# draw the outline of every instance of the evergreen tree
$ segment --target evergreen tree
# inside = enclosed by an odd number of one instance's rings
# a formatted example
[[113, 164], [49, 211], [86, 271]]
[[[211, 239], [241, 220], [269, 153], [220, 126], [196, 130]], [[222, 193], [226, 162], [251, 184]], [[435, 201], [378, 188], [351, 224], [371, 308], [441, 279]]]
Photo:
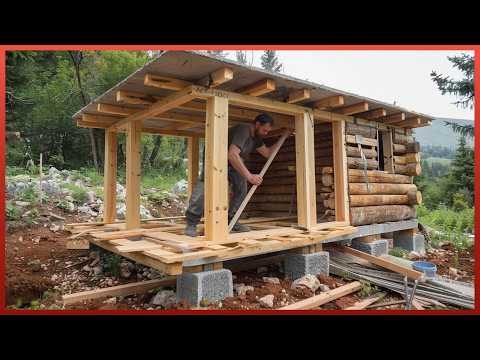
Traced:
[[452, 166], [448, 175], [449, 181], [451, 188], [448, 195], [451, 203], [453, 200], [453, 195], [457, 192], [464, 192], [469, 207], [473, 205], [474, 179], [474, 175], [473, 171], [474, 167], [474, 157], [473, 150], [466, 146], [466, 141], [465, 137], [460, 137], [456, 155], [456, 156], [452, 163]]
[[266, 70], [274, 72], [281, 72], [283, 66], [276, 55], [276, 51], [272, 50], [266, 50], [262, 56], [261, 59], [261, 66]]
[[207, 54], [223, 58], [227, 57], [224, 51], [224, 50], [207, 50], [206, 52]]
[[236, 58], [237, 62], [241, 63], [242, 64], [247, 64], [246, 51], [236, 51]]

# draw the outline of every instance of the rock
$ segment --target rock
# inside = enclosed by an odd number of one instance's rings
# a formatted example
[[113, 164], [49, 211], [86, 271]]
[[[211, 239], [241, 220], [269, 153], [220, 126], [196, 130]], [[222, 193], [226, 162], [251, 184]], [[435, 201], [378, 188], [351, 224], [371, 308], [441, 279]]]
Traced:
[[20, 207], [26, 207], [30, 205], [30, 202], [20, 201], [15, 201], [15, 205], [16, 205]]
[[274, 284], [280, 284], [280, 280], [278, 278], [274, 277], [264, 277], [262, 278], [264, 282]]
[[96, 199], [96, 195], [94, 191], [90, 191], [86, 192], [86, 194], [88, 203], [94, 203]]
[[18, 242], [23, 243], [23, 236], [20, 235], [18, 239]]
[[323, 284], [320, 284], [319, 289], [321, 292], [325, 292], [330, 290], [330, 289], [327, 285]]
[[274, 295], [270, 294], [258, 299], [259, 303], [263, 306], [268, 308], [272, 308], [273, 307]]
[[73, 202], [74, 200], [72, 196], [68, 195], [67, 194], [64, 198], [64, 200], [68, 201], [69, 202]]
[[258, 274], [267, 272], [268, 270], [269, 269], [265, 266], [264, 266], [257, 268], [257, 272]]
[[102, 272], [102, 267], [100, 266], [97, 266], [93, 267], [93, 274], [96, 276], [100, 275]]
[[160, 290], [152, 299], [150, 304], [165, 307], [170, 307], [176, 304], [176, 299], [175, 292], [171, 290]]
[[448, 270], [449, 275], [454, 276], [458, 276], [458, 270], [455, 268], [449, 267], [449, 272]]
[[49, 229], [53, 232], [56, 232], [60, 230], [60, 226], [55, 224], [52, 224]]
[[48, 179], [50, 180], [42, 181], [42, 190], [49, 195], [57, 195], [61, 194], [62, 190], [58, 182], [58, 181], [52, 179]]
[[48, 173], [49, 175], [60, 174], [60, 171], [54, 167], [50, 167], [48, 171]]
[[116, 304], [117, 300], [116, 297], [111, 297], [113, 298], [110, 298], [104, 301], [105, 304]]
[[58, 275], [54, 274], [53, 276], [52, 274], [51, 281], [54, 282], [58, 279]]
[[131, 274], [131, 271], [129, 267], [129, 263], [127, 262], [121, 262], [120, 265], [120, 275], [121, 277], [126, 279], [130, 278]]
[[246, 292], [249, 291], [254, 291], [254, 287], [252, 286], [247, 286], [243, 283], [239, 283], [241, 284], [235, 284], [233, 288], [235, 292], [238, 296], [242, 296], [246, 295]]
[[90, 273], [92, 269], [90, 266], [86, 265], [81, 269], [84, 271]]
[[408, 254], [408, 259], [412, 260], [420, 258], [421, 256], [418, 252], [412, 251]]
[[34, 236], [36, 237], [32, 238], [32, 242], [35, 244], [39, 244], [40, 240], [40, 236]]
[[186, 192], [188, 188], [188, 182], [184, 179], [182, 179], [179, 181], [172, 187], [171, 192], [174, 194], [178, 194]]
[[41, 270], [41, 264], [40, 260], [37, 259], [37, 260], [30, 261], [28, 264], [33, 272], [37, 272]]
[[306, 287], [312, 291], [313, 292], [315, 292], [320, 286], [321, 285], [319, 281], [316, 276], [309, 274], [306, 275], [294, 281], [293, 282], [291, 286], [292, 289], [296, 289], [302, 286]]

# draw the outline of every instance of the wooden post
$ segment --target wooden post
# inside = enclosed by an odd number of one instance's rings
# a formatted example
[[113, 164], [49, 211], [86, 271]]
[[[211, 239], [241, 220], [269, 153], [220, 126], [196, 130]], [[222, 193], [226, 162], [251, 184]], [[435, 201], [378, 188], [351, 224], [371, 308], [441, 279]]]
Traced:
[[43, 177], [42, 160], [43, 160], [42, 153], [40, 153], [39, 168], [39, 200], [40, 206], [42, 203], [43, 194], [42, 183]]
[[188, 161], [188, 197], [190, 198], [194, 187], [197, 181], [199, 170], [199, 137], [188, 137], [187, 151]]
[[205, 222], [205, 239], [219, 241], [226, 240], [228, 235], [228, 162], [227, 158], [228, 146], [228, 99], [223, 97], [218, 97], [214, 96], [207, 99], [207, 106], [205, 132]]
[[105, 132], [104, 167], [104, 208], [103, 223], [114, 223], [116, 218], [116, 206], [117, 162], [117, 136], [116, 132], [106, 129]]
[[335, 199], [335, 217], [336, 221], [341, 221], [350, 224], [349, 215], [348, 182], [346, 149], [345, 132], [345, 121], [341, 121], [333, 122], [332, 125], [333, 151], [334, 175], [335, 187], [334, 185]]
[[[381, 132], [382, 139], [383, 145], [384, 167], [384, 171], [391, 173], [394, 173], [394, 157], [393, 148], [392, 131], [390, 130], [386, 132]], [[380, 149], [378, 149], [378, 153], [380, 154]]]
[[297, 177], [297, 203], [298, 225], [307, 229], [309, 229], [316, 225], [317, 221], [316, 212], [316, 194], [315, 171], [314, 142], [314, 129], [313, 114], [306, 112], [295, 116], [296, 171]]
[[141, 137], [142, 121], [131, 122], [127, 123], [126, 127], [127, 131], [126, 148], [126, 229], [140, 228], [140, 186], [141, 168], [140, 170], [141, 159], [140, 155], [141, 151], [140, 147]]

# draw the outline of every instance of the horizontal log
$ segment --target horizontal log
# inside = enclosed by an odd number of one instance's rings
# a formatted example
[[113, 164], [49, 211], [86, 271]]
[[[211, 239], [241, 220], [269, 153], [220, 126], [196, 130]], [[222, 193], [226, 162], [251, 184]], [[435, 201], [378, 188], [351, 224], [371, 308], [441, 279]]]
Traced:
[[[349, 157], [348, 156], [347, 161], [348, 168], [363, 169], [365, 165], [365, 163], [361, 158]], [[376, 160], [370, 159], [366, 159], [367, 169], [377, 169], [378, 167], [378, 161]]]
[[321, 169], [321, 173], [324, 174], [333, 174], [334, 172], [333, 167], [322, 167]]
[[345, 130], [347, 135], [361, 135], [367, 138], [370, 138], [375, 139], [377, 135], [377, 129], [371, 126], [368, 126], [351, 123], [346, 123]]
[[333, 186], [334, 182], [334, 176], [331, 174], [325, 174], [321, 175], [321, 183], [325, 186], [330, 187], [328, 186]]
[[350, 212], [351, 226], [357, 226], [378, 223], [382, 223], [396, 221], [400, 221], [415, 218], [416, 214], [415, 208], [407, 205], [383, 205], [381, 206], [351, 207]]
[[412, 163], [420, 163], [420, 153], [408, 153], [404, 155], [402, 155], [394, 156], [394, 160], [395, 164], [404, 165]]
[[[418, 205], [419, 199], [416, 195], [420, 193], [416, 191], [412, 191], [405, 195], [350, 195], [350, 206], [353, 207], [371, 206], [382, 205]], [[421, 195], [420, 200], [421, 202]]]
[[[373, 138], [371, 138], [363, 137], [362, 141], [361, 142], [362, 145], [371, 146], [377, 146], [378, 144], [377, 140]], [[356, 136], [352, 135], [346, 135], [346, 142], [349, 143], [353, 144], [357, 144], [357, 140]]]
[[419, 176], [421, 173], [421, 165], [418, 163], [412, 163], [404, 165], [394, 164], [394, 169], [395, 173], [412, 176]]
[[[361, 153], [358, 147], [351, 146], [347, 146], [346, 150], [347, 154], [347, 156], [352, 157], [361, 157]], [[365, 148], [361, 150], [366, 158], [375, 159], [377, 158], [377, 151], [374, 149], [367, 149]]]
[[[411, 177], [403, 175], [397, 174], [393, 174], [381, 171], [369, 170], [367, 173], [368, 183], [381, 183], [404, 184], [410, 184], [412, 181]], [[365, 183], [365, 173], [363, 170], [349, 169], [348, 170], [349, 183]]]
[[407, 144], [415, 142], [413, 136], [401, 134], [394, 133], [393, 140], [394, 143], [399, 144], [407, 145]]
[[369, 183], [367, 188], [367, 184], [363, 183], [349, 183], [349, 195], [362, 195], [379, 194], [383, 194], [404, 195], [411, 191], [417, 191], [417, 188], [415, 184], [396, 184], [374, 183]]
[[412, 153], [420, 152], [420, 146], [419, 142], [414, 142], [406, 145], [394, 143], [393, 146], [395, 155], [399, 154]]

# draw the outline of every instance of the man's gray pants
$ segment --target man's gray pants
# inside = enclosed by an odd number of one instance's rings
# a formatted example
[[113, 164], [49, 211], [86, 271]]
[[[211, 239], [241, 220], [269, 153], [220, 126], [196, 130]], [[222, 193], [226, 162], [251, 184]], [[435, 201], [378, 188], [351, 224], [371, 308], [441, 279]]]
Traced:
[[[188, 208], [185, 213], [187, 224], [192, 225], [197, 225], [204, 213], [204, 172], [203, 169], [195, 185], [190, 198]], [[230, 164], [228, 167], [228, 180], [231, 187], [232, 187], [233, 197], [230, 202], [228, 216], [230, 221], [233, 217], [247, 194], [247, 180], [237, 172]]]

